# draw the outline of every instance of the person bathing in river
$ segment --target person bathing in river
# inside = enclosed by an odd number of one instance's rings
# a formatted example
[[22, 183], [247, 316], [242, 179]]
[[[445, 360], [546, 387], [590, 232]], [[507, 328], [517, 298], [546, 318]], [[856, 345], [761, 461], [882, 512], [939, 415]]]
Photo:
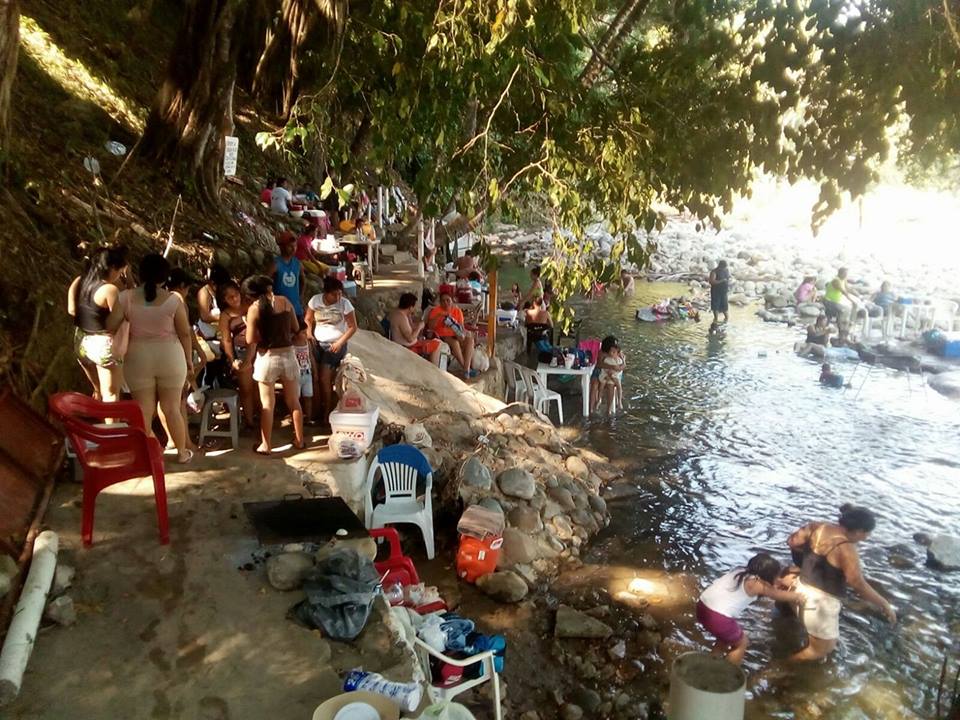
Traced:
[[724, 323], [728, 322], [728, 293], [730, 278], [730, 273], [725, 260], [719, 260], [715, 269], [710, 272], [708, 279], [710, 286], [711, 306], [711, 310], [713, 314], [714, 322], [718, 322], [718, 316], [722, 314]]
[[837, 523], [815, 522], [807, 524], [793, 533], [788, 540], [794, 563], [801, 569], [792, 589], [804, 598], [799, 613], [808, 635], [808, 644], [790, 658], [799, 661], [817, 660], [827, 656], [835, 649], [839, 638], [839, 619], [842, 601], [848, 586], [854, 590], [865, 600], [876, 607], [892, 623], [896, 623], [897, 617], [893, 607], [863, 577], [857, 544], [868, 538], [876, 525], [876, 518], [869, 509], [845, 503], [840, 509], [840, 516]]
[[600, 372], [598, 380], [601, 392], [606, 397], [608, 415], [623, 407], [622, 379], [625, 366], [625, 358], [616, 341], [603, 356], [599, 364]]
[[736, 568], [712, 583], [701, 595], [696, 607], [696, 619], [716, 639], [712, 654], [723, 654], [728, 661], [735, 665], [741, 665], [748, 643], [748, 637], [737, 620], [744, 610], [759, 597], [769, 597], [779, 602], [785, 602], [798, 605], [804, 601], [800, 594], [776, 587], [775, 583], [781, 571], [781, 564], [767, 553], [759, 553], [750, 559], [745, 567]]

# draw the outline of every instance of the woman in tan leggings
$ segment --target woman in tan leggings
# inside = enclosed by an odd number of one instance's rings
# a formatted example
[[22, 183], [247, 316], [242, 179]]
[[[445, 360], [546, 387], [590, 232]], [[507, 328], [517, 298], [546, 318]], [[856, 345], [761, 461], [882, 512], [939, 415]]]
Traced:
[[114, 331], [124, 319], [130, 322], [130, 338], [125, 365], [125, 377], [131, 393], [142, 409], [147, 434], [152, 436], [152, 422], [158, 402], [169, 425], [169, 432], [178, 452], [178, 462], [188, 463], [194, 455], [187, 445], [187, 430], [180, 408], [181, 392], [188, 376], [193, 374], [191, 334], [186, 308], [180, 296], [161, 287], [169, 273], [169, 263], [159, 254], [148, 254], [142, 260], [139, 269], [140, 286], [122, 293], [120, 299], [107, 321], [108, 330]]

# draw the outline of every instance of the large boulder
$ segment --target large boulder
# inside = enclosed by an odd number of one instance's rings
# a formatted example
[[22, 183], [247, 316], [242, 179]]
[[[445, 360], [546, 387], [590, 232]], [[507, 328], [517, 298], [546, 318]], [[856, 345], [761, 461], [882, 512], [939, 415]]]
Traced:
[[490, 470], [475, 456], [471, 456], [465, 463], [462, 470], [462, 484], [482, 490], [489, 490], [492, 486], [493, 479]]
[[511, 571], [503, 571], [484, 575], [477, 579], [476, 585], [483, 592], [497, 601], [505, 603], [515, 603], [525, 598], [529, 590], [525, 581], [517, 574]]
[[927, 562], [933, 567], [943, 570], [960, 570], [960, 538], [943, 535], [938, 535], [933, 537], [931, 542], [927, 549]]
[[929, 386], [946, 397], [953, 399], [960, 399], [960, 371], [953, 371], [951, 372], [944, 372], [929, 378], [928, 381]]
[[516, 565], [529, 563], [536, 559], [539, 555], [537, 542], [531, 534], [515, 528], [507, 528], [503, 534], [503, 541], [499, 561], [499, 567], [511, 567]]
[[500, 474], [498, 478], [498, 484], [502, 493], [508, 496], [520, 498], [526, 500], [532, 499], [536, 490], [536, 482], [533, 476], [527, 471], [521, 468], [511, 468]]
[[555, 629], [555, 637], [563, 638], [608, 639], [613, 633], [612, 628], [601, 621], [565, 605], [560, 605], [557, 611]]

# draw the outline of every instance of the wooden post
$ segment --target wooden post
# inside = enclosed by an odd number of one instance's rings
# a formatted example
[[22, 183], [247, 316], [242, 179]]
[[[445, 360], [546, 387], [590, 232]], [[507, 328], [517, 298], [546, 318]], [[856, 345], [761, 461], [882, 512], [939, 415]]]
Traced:
[[488, 287], [488, 298], [487, 345], [488, 357], [492, 359], [495, 355], [498, 301], [497, 274], [496, 270], [491, 270], [487, 277]]

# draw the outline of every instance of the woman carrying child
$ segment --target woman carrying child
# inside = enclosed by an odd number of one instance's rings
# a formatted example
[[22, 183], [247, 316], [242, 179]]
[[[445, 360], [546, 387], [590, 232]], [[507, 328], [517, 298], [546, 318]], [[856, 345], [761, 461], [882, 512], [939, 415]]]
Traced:
[[225, 358], [239, 389], [241, 407], [246, 429], [255, 428], [255, 414], [256, 402], [254, 389], [253, 368], [254, 358], [249, 354], [246, 336], [246, 317], [250, 303], [243, 297], [239, 285], [231, 279], [219, 285], [217, 293], [217, 305], [221, 309], [219, 317], [219, 333]]

